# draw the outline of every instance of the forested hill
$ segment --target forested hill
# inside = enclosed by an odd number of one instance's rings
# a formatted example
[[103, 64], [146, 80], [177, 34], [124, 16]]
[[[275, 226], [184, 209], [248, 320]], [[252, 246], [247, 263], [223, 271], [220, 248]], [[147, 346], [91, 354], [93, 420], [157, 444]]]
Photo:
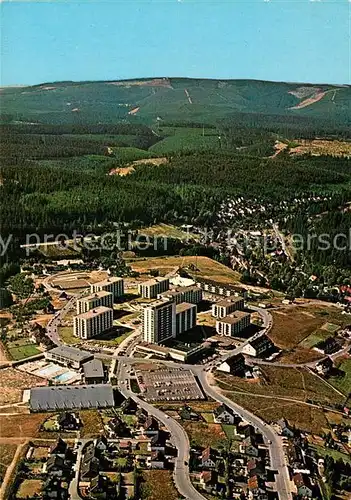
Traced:
[[113, 123], [124, 121], [131, 123], [144, 123], [148, 125], [157, 126], [164, 121], [173, 121], [213, 123], [220, 119], [227, 118], [236, 113], [254, 113], [264, 115], [277, 115], [325, 120], [331, 123], [345, 125], [349, 120], [349, 104], [351, 97], [351, 86], [341, 85], [285, 83], [248, 80], [217, 80], [174, 78], [147, 79], [101, 82], [56, 82], [27, 87], [1, 87], [1, 118], [3, 123], [64, 124]]

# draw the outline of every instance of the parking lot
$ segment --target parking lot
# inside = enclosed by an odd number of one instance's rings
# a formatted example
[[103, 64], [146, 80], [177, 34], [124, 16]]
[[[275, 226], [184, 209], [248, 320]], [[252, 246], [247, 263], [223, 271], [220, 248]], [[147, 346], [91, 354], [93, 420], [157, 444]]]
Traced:
[[137, 371], [136, 375], [138, 380], [139, 386], [146, 401], [180, 401], [204, 399], [204, 396], [194, 376], [190, 370], [179, 368], [168, 368], [154, 371]]

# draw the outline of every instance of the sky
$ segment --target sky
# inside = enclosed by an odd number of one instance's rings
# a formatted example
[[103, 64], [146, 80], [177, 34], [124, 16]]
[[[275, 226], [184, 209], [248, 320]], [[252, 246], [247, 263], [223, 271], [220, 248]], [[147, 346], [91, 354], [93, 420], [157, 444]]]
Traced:
[[1, 42], [1, 85], [30, 84], [67, 80], [109, 80], [161, 76], [224, 78], [241, 78], [296, 82], [351, 84], [350, 39], [350, 16], [351, 4], [349, 0], [117, 0], [62, 0], [32, 1], [0, 0], [2, 37]]

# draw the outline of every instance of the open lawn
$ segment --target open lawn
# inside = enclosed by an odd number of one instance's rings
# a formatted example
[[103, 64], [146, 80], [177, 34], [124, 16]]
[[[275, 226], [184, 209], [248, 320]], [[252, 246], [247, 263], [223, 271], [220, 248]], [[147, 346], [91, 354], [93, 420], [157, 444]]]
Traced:
[[1, 469], [6, 469], [11, 463], [13, 459], [17, 449], [17, 445], [15, 444], [1, 444], [0, 449], [0, 465]]
[[40, 428], [44, 421], [48, 418], [49, 414], [47, 413], [35, 413], [31, 414], [24, 414], [8, 416], [0, 416], [0, 438], [34, 438], [38, 436]]
[[21, 483], [17, 492], [16, 497], [18, 499], [25, 499], [34, 497], [40, 494], [42, 490], [43, 485], [43, 481], [34, 479], [26, 479]]
[[41, 353], [40, 349], [35, 345], [33, 344], [28, 344], [23, 346], [8, 348], [8, 350], [10, 355], [13, 360], [21, 360]]
[[67, 344], [76, 344], [81, 342], [81, 339], [78, 338], [74, 336], [73, 331], [73, 327], [71, 326], [62, 326], [58, 328], [58, 332], [59, 336], [64, 343]]
[[328, 381], [338, 389], [346, 395], [351, 392], [351, 358], [342, 361], [337, 367], [343, 373], [339, 376], [331, 377]]
[[140, 487], [140, 498], [143, 500], [179, 500], [179, 494], [175, 487], [173, 480], [171, 471], [163, 470], [144, 470], [142, 473], [142, 477]]
[[171, 256], [169, 257], [165, 257], [149, 258], [131, 261], [130, 264], [133, 269], [134, 270], [141, 273], [148, 273], [152, 270], [157, 269], [162, 269], [164, 275], [176, 268], [181, 267], [189, 271], [190, 273], [199, 277], [206, 278], [222, 283], [229, 284], [233, 284], [239, 282], [240, 274], [223, 265], [207, 257], [199, 256]]
[[199, 240], [199, 235], [191, 233], [192, 232], [187, 232], [180, 228], [173, 225], [161, 223], [156, 225], [145, 228], [140, 229], [140, 234], [150, 236], [167, 237], [186, 241], [193, 240]]
[[188, 435], [191, 446], [202, 447], [206, 447], [211, 446], [214, 448], [218, 448], [226, 444], [226, 435], [222, 428], [220, 424], [209, 423], [205, 422], [187, 422], [182, 422], [182, 425], [186, 431]]
[[268, 396], [273, 398], [277, 397], [281, 397], [303, 401], [311, 400], [320, 404], [329, 404], [344, 403], [345, 399], [329, 386], [321, 379], [305, 369], [295, 368], [286, 368], [266, 365], [260, 367], [262, 375], [259, 381], [247, 380], [237, 377], [216, 372], [216, 377], [221, 388], [227, 391], [235, 391]]
[[46, 381], [41, 378], [21, 371], [13, 368], [5, 368], [0, 371], [0, 405], [11, 403], [20, 402], [22, 399], [22, 392], [24, 389], [28, 389], [32, 387], [46, 385]]
[[343, 460], [346, 463], [350, 463], [351, 465], [351, 456], [348, 455], [337, 450], [330, 449], [323, 446], [315, 445], [310, 445], [310, 449], [311, 448], [318, 453], [318, 455], [323, 457], [327, 456], [331, 456], [335, 461], [339, 460]]

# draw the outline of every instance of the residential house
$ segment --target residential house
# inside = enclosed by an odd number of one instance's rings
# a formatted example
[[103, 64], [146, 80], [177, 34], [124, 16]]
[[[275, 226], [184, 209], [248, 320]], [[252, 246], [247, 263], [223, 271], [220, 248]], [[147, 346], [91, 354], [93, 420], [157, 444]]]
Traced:
[[255, 432], [253, 427], [249, 425], [244, 430], [244, 434], [245, 436], [240, 446], [242, 453], [243, 453], [250, 456], [258, 457], [259, 454], [258, 445]]
[[332, 359], [328, 356], [326, 358], [318, 362], [315, 367], [317, 373], [323, 376], [325, 376], [329, 374], [329, 373], [333, 368], [333, 363]]
[[90, 496], [94, 496], [98, 495], [98, 499], [103, 499], [107, 498], [108, 494], [109, 485], [109, 481], [107, 477], [100, 474], [98, 474], [98, 475], [92, 478], [90, 482], [90, 486], [89, 490]]
[[285, 418], [281, 418], [275, 425], [275, 427], [278, 433], [283, 436], [289, 438], [293, 438], [295, 434], [294, 431], [289, 425], [286, 419]]
[[159, 430], [159, 424], [157, 420], [152, 416], [148, 415], [145, 422], [142, 426], [141, 430], [142, 434], [146, 435], [147, 436], [151, 436], [157, 434]]
[[188, 406], [185, 406], [180, 409], [179, 414], [182, 420], [199, 421], [201, 418], [199, 414], [192, 410], [192, 408]]
[[85, 481], [92, 478], [97, 476], [99, 472], [100, 466], [100, 459], [99, 461], [97, 450], [93, 441], [89, 441], [85, 446], [82, 453], [80, 469], [80, 480]]
[[136, 414], [138, 409], [138, 406], [136, 402], [132, 399], [130, 398], [126, 398], [122, 403], [120, 407], [123, 413], [126, 414]]
[[201, 458], [201, 467], [204, 469], [210, 469], [215, 468], [216, 464], [216, 458], [217, 458], [214, 452], [211, 447], [207, 447], [202, 451]]
[[148, 457], [147, 462], [148, 466], [153, 469], [161, 469], [165, 468], [165, 459], [163, 454], [159, 451], [152, 451], [150, 457]]
[[66, 490], [62, 489], [61, 480], [56, 476], [49, 476], [46, 480], [43, 485], [42, 492], [42, 498], [45, 500], [47, 499], [50, 500], [52, 499], [57, 500], [61, 499], [65, 497], [66, 499], [66, 494], [65, 496]]
[[275, 347], [273, 343], [270, 338], [266, 335], [260, 335], [260, 336], [252, 340], [245, 345], [242, 350], [242, 353], [249, 355], [253, 357], [265, 357], [274, 351]]
[[211, 471], [205, 470], [200, 473], [199, 478], [199, 482], [202, 487], [203, 488], [207, 491], [211, 491], [212, 490], [214, 486], [216, 486], [218, 478], [218, 474], [214, 471]]
[[302, 497], [306, 497], [311, 498], [313, 497], [313, 489], [308, 475], [300, 473], [293, 475], [293, 480], [297, 490], [298, 495]]
[[68, 412], [63, 412], [65, 413], [60, 413], [57, 420], [59, 427], [60, 431], [68, 431], [77, 430], [81, 427], [81, 423], [79, 418], [76, 414]]
[[63, 457], [64, 458], [65, 458], [68, 448], [68, 446], [66, 442], [61, 438], [58, 438], [58, 439], [55, 444], [51, 446], [50, 451], [50, 455], [58, 455]]
[[338, 352], [342, 347], [341, 343], [335, 338], [333, 337], [328, 337], [327, 339], [315, 345], [314, 349], [324, 354], [329, 355]]
[[235, 416], [233, 413], [226, 405], [222, 404], [222, 405], [216, 408], [213, 413], [214, 413], [214, 421], [215, 423], [226, 424], [234, 424], [235, 420]]
[[63, 457], [62, 456], [53, 454], [48, 459], [44, 464], [42, 469], [42, 473], [47, 475], [50, 476], [62, 477], [64, 473], [65, 465], [65, 461]]
[[159, 431], [158, 433], [152, 436], [151, 437], [150, 441], [148, 444], [148, 451], [158, 451], [164, 453], [165, 453], [166, 443], [168, 437], [167, 433], [163, 431]]
[[100, 452], [105, 452], [108, 448], [108, 442], [105, 436], [100, 436], [100, 437], [96, 439], [94, 443], [96, 450], [98, 450]]
[[247, 462], [246, 466], [248, 475], [251, 476], [257, 476], [261, 477], [265, 475], [266, 473], [265, 467], [264, 463], [260, 460], [256, 458], [252, 458], [247, 461]]
[[245, 370], [245, 357], [241, 353], [229, 358], [218, 366], [217, 370], [234, 375], [239, 375], [244, 374]]

